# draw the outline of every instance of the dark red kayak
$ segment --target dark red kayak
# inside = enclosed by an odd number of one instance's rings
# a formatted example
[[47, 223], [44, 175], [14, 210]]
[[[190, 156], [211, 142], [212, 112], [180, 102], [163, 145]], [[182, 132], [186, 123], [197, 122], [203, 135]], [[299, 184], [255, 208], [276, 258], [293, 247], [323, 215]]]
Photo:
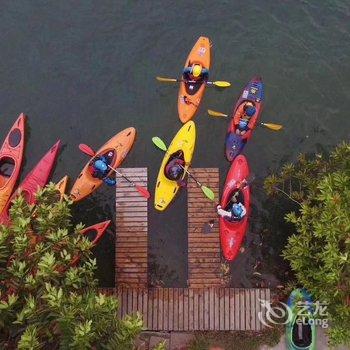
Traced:
[[12, 201], [18, 196], [20, 192], [23, 194], [29, 204], [35, 204], [35, 195], [37, 191], [45, 186], [48, 182], [56, 161], [60, 147], [60, 141], [58, 141], [46, 154], [32, 170], [18, 187], [18, 188], [13, 194], [7, 203], [0, 217], [0, 223], [8, 223], [9, 219], [9, 210], [11, 206]]
[[[111, 220], [101, 222], [83, 229], [80, 233], [88, 237], [91, 242], [92, 242], [94, 246], [97, 245], [105, 233], [107, 229], [111, 222]], [[72, 266], [76, 265], [79, 262], [80, 258], [79, 256], [75, 256], [72, 260], [71, 265]]]
[[22, 113], [13, 125], [2, 145], [0, 151], [0, 214], [5, 207], [8, 200], [12, 194], [20, 174], [20, 172], [23, 160], [25, 141], [25, 124], [26, 116]]
[[233, 261], [236, 257], [238, 253], [247, 230], [248, 230], [248, 220], [250, 209], [250, 188], [249, 184], [244, 185], [244, 180], [248, 179], [250, 172], [247, 160], [244, 155], [239, 155], [234, 160], [227, 175], [220, 204], [224, 210], [229, 210], [232, 204], [231, 201], [232, 195], [239, 189], [238, 202], [242, 203], [245, 207], [247, 212], [241, 221], [231, 221], [225, 218], [220, 217], [219, 221], [221, 245], [224, 258], [229, 261]]
[[[226, 157], [231, 163], [235, 157], [241, 153], [246, 143], [252, 136], [253, 131], [258, 124], [263, 107], [264, 95], [264, 86], [261, 77], [254, 77], [247, 85], [242, 92], [232, 112], [232, 118], [228, 127], [228, 131], [226, 137], [226, 143], [225, 147]], [[240, 117], [243, 111], [243, 108], [246, 102], [251, 102], [257, 110], [251, 118], [248, 125], [248, 131], [243, 135], [236, 134], [237, 129]]]

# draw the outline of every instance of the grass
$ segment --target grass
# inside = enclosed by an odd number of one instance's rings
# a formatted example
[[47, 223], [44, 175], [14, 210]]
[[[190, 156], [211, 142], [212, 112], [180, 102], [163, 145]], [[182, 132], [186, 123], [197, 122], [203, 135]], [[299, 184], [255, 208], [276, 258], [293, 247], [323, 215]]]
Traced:
[[277, 345], [284, 331], [284, 327], [282, 326], [266, 329], [261, 332], [251, 332], [247, 331], [243, 332], [195, 332], [195, 339], [189, 344], [189, 350], [208, 350], [215, 347], [225, 350], [255, 350], [264, 345], [273, 346]]

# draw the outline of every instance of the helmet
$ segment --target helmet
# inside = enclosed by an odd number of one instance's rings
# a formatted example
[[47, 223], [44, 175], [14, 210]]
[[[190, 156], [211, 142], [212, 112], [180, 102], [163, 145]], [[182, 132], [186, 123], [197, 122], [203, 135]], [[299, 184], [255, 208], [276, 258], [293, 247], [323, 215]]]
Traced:
[[244, 120], [240, 120], [238, 126], [240, 130], [246, 130], [248, 125], [248, 121]]
[[236, 217], [240, 217], [243, 211], [242, 207], [238, 204], [233, 204], [232, 209], [231, 211], [234, 216]]
[[245, 111], [245, 112], [247, 116], [251, 117], [255, 114], [256, 110], [257, 109], [253, 106], [248, 106]]
[[94, 168], [99, 171], [104, 172], [108, 169], [108, 167], [105, 162], [104, 162], [101, 160], [97, 160], [94, 164]]
[[202, 66], [200, 64], [196, 64], [194, 65], [193, 65], [192, 69], [192, 73], [194, 77], [199, 77], [202, 71]]
[[171, 175], [173, 178], [177, 178], [181, 173], [182, 171], [181, 167], [177, 165], [176, 165], [172, 167], [171, 167], [170, 171]]

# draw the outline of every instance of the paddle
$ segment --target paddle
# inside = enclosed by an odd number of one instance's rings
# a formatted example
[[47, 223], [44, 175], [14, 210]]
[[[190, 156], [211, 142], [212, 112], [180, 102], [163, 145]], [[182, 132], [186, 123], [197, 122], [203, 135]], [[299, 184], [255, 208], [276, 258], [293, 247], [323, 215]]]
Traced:
[[[198, 181], [190, 172], [181, 165], [180, 165], [185, 172], [196, 182], [197, 186], [201, 188], [202, 192], [204, 193], [206, 197], [213, 201], [214, 201], [215, 197], [215, 196], [212, 190], [206, 186], [205, 186]], [[154, 137], [153, 136], [152, 141], [157, 147], [165, 152], [167, 152], [167, 147], [164, 142], [163, 140], [158, 137]]]
[[[197, 81], [193, 80], [177, 79], [173, 78], [169, 78], [161, 77], [157, 76], [156, 79], [161, 82], [182, 82], [193, 83], [197, 83]], [[223, 88], [226, 88], [231, 86], [231, 83], [230, 83], [226, 81], [207, 81], [206, 84], [210, 86], [212, 85]]]
[[[145, 198], [147, 199], [150, 198], [150, 194], [148, 190], [145, 188], [136, 184], [127, 177], [109, 165], [107, 166], [112, 170], [118, 175], [122, 177], [126, 180], [133, 186], [134, 186], [139, 193]], [[80, 150], [84, 153], [92, 157], [93, 157], [97, 154], [92, 150], [92, 148], [85, 144], [80, 144], [79, 147]]]
[[[283, 127], [283, 126], [279, 124], [269, 123], [260, 122], [260, 125], [264, 126], [271, 130], [278, 131], [282, 129]], [[208, 114], [213, 117], [228, 117], [228, 115], [223, 113], [211, 110], [208, 110]]]

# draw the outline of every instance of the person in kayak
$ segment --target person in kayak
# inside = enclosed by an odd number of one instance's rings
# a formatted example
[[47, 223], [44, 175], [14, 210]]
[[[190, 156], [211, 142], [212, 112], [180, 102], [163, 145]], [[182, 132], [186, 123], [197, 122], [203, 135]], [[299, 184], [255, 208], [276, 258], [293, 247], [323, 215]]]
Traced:
[[209, 74], [209, 70], [205, 68], [201, 67], [203, 66], [199, 64], [194, 64], [190, 66], [183, 69], [183, 77], [186, 82], [190, 82], [201, 83], [208, 80]]
[[165, 170], [166, 175], [170, 180], [179, 181], [181, 178], [183, 174], [183, 167], [185, 166], [185, 162], [182, 158], [178, 157], [175, 157], [166, 165]]
[[230, 201], [228, 205], [229, 210], [224, 210], [219, 204], [217, 207], [217, 211], [218, 215], [230, 221], [239, 221], [243, 219], [246, 214], [246, 209], [242, 202], [238, 202], [238, 200], [237, 199], [239, 195], [239, 190], [237, 190], [232, 196]]
[[249, 122], [256, 112], [256, 108], [254, 106], [252, 102], [246, 102], [244, 105], [239, 117], [237, 125], [236, 134], [240, 135], [244, 135], [249, 129]]
[[111, 156], [110, 152], [105, 156], [100, 156], [94, 159], [92, 166], [92, 176], [99, 179], [103, 180], [108, 186], [114, 186], [118, 183], [116, 180], [108, 176], [110, 169], [109, 167], [111, 158], [113, 157], [113, 153]]

